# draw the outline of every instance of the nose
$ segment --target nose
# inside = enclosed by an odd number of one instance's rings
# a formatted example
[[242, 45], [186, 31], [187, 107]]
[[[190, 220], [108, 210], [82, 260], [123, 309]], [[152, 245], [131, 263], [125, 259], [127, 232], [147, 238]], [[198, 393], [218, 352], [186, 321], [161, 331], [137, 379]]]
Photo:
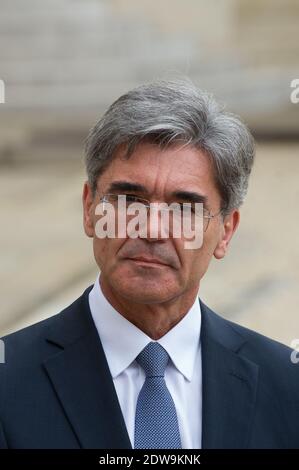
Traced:
[[170, 221], [169, 220], [169, 212], [166, 210], [160, 210], [153, 206], [153, 209], [148, 211], [147, 222], [148, 220], [147, 227], [147, 239], [150, 241], [161, 240], [169, 238], [169, 232], [170, 234], [169, 225]]
[[169, 238], [170, 229], [169, 228], [170, 221], [169, 220], [169, 212], [166, 210], [161, 210], [161, 205], [152, 203], [151, 207], [148, 206], [146, 213], [140, 217], [139, 224], [139, 233], [142, 233], [142, 237], [150, 241], [165, 240]]

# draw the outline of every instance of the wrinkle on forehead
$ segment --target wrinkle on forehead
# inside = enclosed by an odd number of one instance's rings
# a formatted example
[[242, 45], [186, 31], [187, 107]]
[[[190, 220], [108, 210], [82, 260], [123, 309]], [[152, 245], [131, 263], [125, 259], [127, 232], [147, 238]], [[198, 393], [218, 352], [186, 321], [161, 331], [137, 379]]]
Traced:
[[215, 185], [213, 169], [211, 161], [207, 154], [203, 151], [192, 146], [188, 146], [179, 144], [170, 146], [162, 149], [157, 145], [149, 143], [139, 143], [129, 158], [125, 158], [126, 150], [124, 146], [120, 147], [116, 153], [110, 165], [100, 178], [101, 180], [101, 187], [115, 179], [125, 180], [136, 183], [140, 183], [148, 189], [148, 192], [151, 197], [163, 198], [173, 191], [180, 190], [198, 191], [202, 193], [215, 193], [215, 200], [219, 198], [219, 193]]

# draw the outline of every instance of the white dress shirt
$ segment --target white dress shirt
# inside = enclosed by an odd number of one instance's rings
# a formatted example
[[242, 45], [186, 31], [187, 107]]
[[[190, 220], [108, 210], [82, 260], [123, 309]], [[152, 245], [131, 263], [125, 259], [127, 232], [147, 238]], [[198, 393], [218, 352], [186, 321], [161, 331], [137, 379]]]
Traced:
[[[170, 356], [170, 360], [165, 371], [165, 381], [175, 403], [181, 438], [182, 448], [201, 448], [202, 422], [202, 379], [200, 333], [201, 325], [201, 314], [199, 301], [197, 296], [194, 304], [182, 320], [156, 342], [161, 344]], [[108, 302], [101, 289], [99, 281], [100, 273], [89, 295], [89, 302], [91, 313], [101, 341], [112, 377], [131, 443], [134, 448], [135, 413], [138, 395], [145, 380], [145, 374], [142, 368], [135, 359], [147, 344], [153, 340], [123, 316]]]

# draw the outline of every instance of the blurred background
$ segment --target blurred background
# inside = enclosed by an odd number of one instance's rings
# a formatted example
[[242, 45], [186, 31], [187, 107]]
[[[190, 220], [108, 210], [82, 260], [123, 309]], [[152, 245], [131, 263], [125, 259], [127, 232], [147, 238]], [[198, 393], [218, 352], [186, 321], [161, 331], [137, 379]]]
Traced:
[[113, 100], [132, 87], [152, 79], [187, 75], [199, 86], [211, 92], [247, 122], [258, 141], [256, 161], [246, 201], [241, 210], [241, 224], [232, 241], [227, 257], [220, 261], [214, 259], [200, 287], [200, 298], [221, 315], [289, 345], [293, 338], [299, 338], [299, 184], [299, 105], [291, 102], [291, 81], [299, 77], [299, 0], [163, 0], [159, 2], [144, 0], [0, 0], [0, 78], [5, 82], [5, 104], [0, 104], [0, 287], [1, 291], [0, 336], [57, 313], [74, 300], [95, 280], [97, 269], [93, 256], [91, 240], [84, 235], [82, 224], [81, 194], [85, 175], [83, 161], [83, 142], [89, 129]]

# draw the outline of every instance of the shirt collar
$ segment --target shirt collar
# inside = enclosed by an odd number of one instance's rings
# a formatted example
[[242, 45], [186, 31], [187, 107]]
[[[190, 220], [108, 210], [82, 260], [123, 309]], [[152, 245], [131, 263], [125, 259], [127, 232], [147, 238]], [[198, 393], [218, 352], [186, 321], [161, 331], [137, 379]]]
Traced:
[[[112, 377], [115, 378], [127, 368], [135, 359], [142, 350], [152, 339], [124, 317], [109, 303], [103, 293], [99, 281], [100, 275], [99, 273], [92, 289], [89, 294], [89, 302], [91, 313], [102, 343]], [[183, 319], [161, 338], [157, 342], [161, 344], [166, 350], [175, 366], [184, 376], [187, 380], [191, 381], [197, 352], [200, 345], [201, 313], [199, 300], [197, 296], [194, 303]]]

